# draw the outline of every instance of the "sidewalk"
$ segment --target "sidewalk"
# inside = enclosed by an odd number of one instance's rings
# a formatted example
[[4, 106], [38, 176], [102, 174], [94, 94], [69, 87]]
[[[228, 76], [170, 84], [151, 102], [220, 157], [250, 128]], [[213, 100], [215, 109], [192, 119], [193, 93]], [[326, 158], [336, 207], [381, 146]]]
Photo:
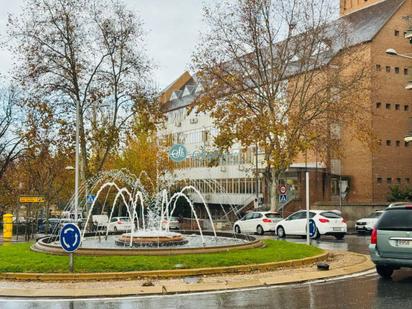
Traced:
[[59, 282], [22, 282], [7, 280], [0, 281], [0, 296], [7, 297], [43, 297], [68, 298], [91, 297], [110, 297], [163, 294], [169, 294], [226, 290], [255, 287], [300, 283], [308, 281], [338, 277], [363, 272], [375, 267], [368, 256], [349, 252], [331, 252], [328, 262], [330, 266], [330, 271], [319, 271], [315, 264], [292, 269], [288, 268], [265, 272], [256, 272], [241, 274], [212, 275], [171, 279], [152, 279], [109, 281]]

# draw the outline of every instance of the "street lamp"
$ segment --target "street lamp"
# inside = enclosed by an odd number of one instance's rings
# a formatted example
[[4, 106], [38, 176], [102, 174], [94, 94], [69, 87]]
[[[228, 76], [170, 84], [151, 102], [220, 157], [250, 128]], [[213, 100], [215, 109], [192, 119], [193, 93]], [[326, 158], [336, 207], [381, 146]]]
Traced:
[[398, 53], [395, 49], [391, 48], [390, 48], [386, 50], [386, 54], [393, 56], [398, 56], [403, 58], [412, 59], [412, 56], [408, 55], [410, 54], [402, 54]]
[[[402, 54], [398, 53], [395, 49], [391, 48], [390, 48], [386, 50], [386, 54], [393, 56], [397, 56], [403, 58], [404, 58], [412, 60], [412, 56], [411, 56], [408, 54]], [[409, 81], [406, 87], [404, 88], [407, 90], [412, 90], [412, 81]]]

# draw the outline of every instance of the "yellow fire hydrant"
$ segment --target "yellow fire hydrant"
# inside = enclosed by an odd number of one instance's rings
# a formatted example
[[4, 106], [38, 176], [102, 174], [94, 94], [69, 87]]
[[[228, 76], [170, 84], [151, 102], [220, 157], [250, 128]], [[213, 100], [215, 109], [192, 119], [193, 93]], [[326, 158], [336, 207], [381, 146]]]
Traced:
[[3, 240], [6, 241], [11, 241], [13, 234], [13, 215], [11, 214], [4, 214], [3, 217]]

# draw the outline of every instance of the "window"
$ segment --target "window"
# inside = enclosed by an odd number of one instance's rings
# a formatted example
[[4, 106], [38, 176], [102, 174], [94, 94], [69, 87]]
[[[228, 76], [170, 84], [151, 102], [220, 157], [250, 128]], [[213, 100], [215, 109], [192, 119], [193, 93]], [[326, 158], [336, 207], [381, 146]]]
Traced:
[[387, 73], [391, 72], [391, 67], [390, 66], [386, 66], [386, 72], [389, 72]]
[[391, 146], [391, 140], [386, 140], [386, 144], [387, 146]]
[[254, 213], [249, 213], [244, 217], [243, 217], [242, 221], [253, 219]]
[[343, 218], [340, 215], [334, 212], [324, 212], [320, 213], [321, 216], [332, 219], [336, 219]]
[[381, 184], [383, 180], [381, 177], [378, 177], [377, 179], [377, 183]]
[[401, 184], [401, 178], [397, 178], [397, 184]]
[[376, 71], [381, 71], [381, 65], [377, 64], [376, 67]]
[[398, 37], [399, 37], [400, 32], [398, 31], [400, 30], [395, 30], [394, 33], [395, 36]]
[[409, 145], [409, 143], [405, 141], [404, 144], [405, 147], [408, 147]]
[[404, 111], [409, 111], [409, 105], [404, 105]]
[[398, 141], [400, 140], [396, 141], [396, 146], [399, 147], [400, 145], [400, 141]]
[[404, 75], [408, 75], [409, 71], [408, 73], [408, 68], [404, 68]]
[[395, 73], [398, 74], [400, 73], [400, 71], [399, 67], [395, 67]]
[[376, 108], [380, 108], [382, 104], [381, 102], [377, 102], [376, 104]]
[[400, 104], [395, 104], [395, 110], [400, 110]]
[[391, 104], [389, 103], [386, 104], [386, 109], [389, 109], [387, 110], [391, 109]]
[[392, 182], [392, 178], [387, 178], [387, 184], [391, 184]]
[[405, 180], [409, 185], [410, 181], [410, 178], [405, 178]]
[[385, 211], [382, 216], [377, 225], [378, 230], [411, 231], [412, 229], [412, 209], [389, 209], [389, 211]]

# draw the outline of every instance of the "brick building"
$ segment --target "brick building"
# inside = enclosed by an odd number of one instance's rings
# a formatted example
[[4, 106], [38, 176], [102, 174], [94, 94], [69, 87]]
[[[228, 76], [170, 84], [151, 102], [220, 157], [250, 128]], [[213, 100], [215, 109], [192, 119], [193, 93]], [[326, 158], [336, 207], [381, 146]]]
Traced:
[[[305, 161], [300, 158], [290, 168], [287, 182], [297, 189], [297, 196], [288, 207], [290, 211], [304, 206], [304, 171], [309, 169], [311, 173], [312, 188], [311, 193], [311, 201], [319, 207], [325, 206], [335, 208], [342, 202], [346, 205], [354, 205], [354, 211], [350, 210], [354, 217], [370, 211], [370, 207], [364, 206], [385, 205], [390, 185], [412, 186], [412, 144], [404, 143], [404, 137], [412, 128], [410, 121], [412, 109], [412, 92], [405, 89], [408, 80], [412, 80], [412, 66], [410, 60], [385, 54], [388, 48], [393, 48], [403, 55], [412, 52], [412, 45], [404, 36], [405, 32], [412, 28], [412, 0], [340, 0], [340, 18], [349, 26], [352, 42], [351, 46], [346, 52], [346, 56], [358, 52], [358, 46], [362, 45], [364, 56], [372, 72], [369, 82], [369, 88], [365, 94], [367, 104], [368, 120], [378, 144], [374, 148], [370, 148], [352, 136], [349, 131], [342, 127], [340, 136], [343, 146], [343, 156], [339, 158], [331, 158], [330, 162], [320, 162], [315, 154]], [[165, 112], [173, 116], [177, 111], [190, 105], [199, 90], [195, 78], [185, 74], [164, 91], [162, 99], [165, 103]], [[225, 173], [226, 169], [216, 167], [215, 172], [203, 165], [204, 170], [196, 169], [202, 166], [191, 166], [183, 172], [185, 178], [204, 178], [222, 180], [229, 178]], [[242, 163], [241, 157], [235, 162], [237, 178], [253, 178], [253, 172], [255, 159], [252, 157]], [[170, 124], [162, 134], [175, 134], [178, 139], [179, 134], [190, 129], [184, 127], [185, 121], [174, 122], [169, 120]], [[264, 194], [265, 189], [259, 184], [253, 188], [252, 181], [248, 199], [244, 198], [245, 203], [252, 197], [258, 187], [258, 195]], [[349, 186], [343, 202], [339, 195], [339, 187], [343, 182]], [[194, 126], [204, 120], [192, 120], [193, 115], [188, 115], [187, 126]], [[203, 127], [212, 125], [212, 121], [207, 120]]]

